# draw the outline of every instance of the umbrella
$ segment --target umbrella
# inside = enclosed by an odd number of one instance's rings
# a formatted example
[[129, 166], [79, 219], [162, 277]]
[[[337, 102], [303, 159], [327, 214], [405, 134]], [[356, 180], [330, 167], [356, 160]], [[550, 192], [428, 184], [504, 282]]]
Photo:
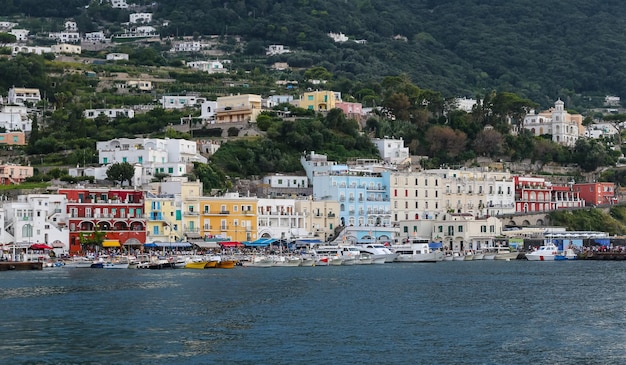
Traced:
[[33, 250], [49, 250], [53, 248], [45, 244], [32, 244], [29, 248]]

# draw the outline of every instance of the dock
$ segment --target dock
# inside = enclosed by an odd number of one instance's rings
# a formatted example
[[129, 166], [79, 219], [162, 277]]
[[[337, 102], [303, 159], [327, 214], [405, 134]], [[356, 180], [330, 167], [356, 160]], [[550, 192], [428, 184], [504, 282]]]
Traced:
[[19, 270], [43, 270], [43, 262], [24, 262], [10, 261], [5, 262], [0, 262], [0, 271]]
[[606, 252], [597, 252], [589, 251], [591, 252], [586, 252], [582, 254], [578, 254], [580, 259], [593, 260], [606, 260], [619, 261], [626, 260], [626, 252], [614, 252], [610, 251]]

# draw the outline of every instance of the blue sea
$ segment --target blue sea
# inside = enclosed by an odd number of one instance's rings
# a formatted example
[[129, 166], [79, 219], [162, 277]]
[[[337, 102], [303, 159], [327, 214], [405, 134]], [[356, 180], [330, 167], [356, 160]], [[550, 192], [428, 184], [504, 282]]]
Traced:
[[34, 271], [0, 272], [0, 364], [435, 364], [625, 364], [626, 357], [626, 263], [597, 261], [552, 262], [502, 261], [476, 261], [427, 264], [393, 264], [339, 267], [250, 268], [191, 270], [118, 270], [57, 268]]

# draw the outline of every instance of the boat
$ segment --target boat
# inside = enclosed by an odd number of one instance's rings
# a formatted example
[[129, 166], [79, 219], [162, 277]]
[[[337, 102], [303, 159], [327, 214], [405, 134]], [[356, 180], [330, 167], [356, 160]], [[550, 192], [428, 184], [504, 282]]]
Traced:
[[470, 251], [466, 251], [464, 257], [464, 261], [473, 261], [474, 259], [474, 254]]
[[189, 261], [191, 262], [187, 262], [184, 267], [186, 269], [204, 269], [206, 266], [207, 262], [205, 261]]
[[234, 268], [237, 262], [236, 260], [221, 260], [216, 264], [216, 268], [229, 269], [230, 269]]
[[473, 256], [473, 260], [483, 260], [485, 255], [484, 252], [480, 251], [476, 252], [474, 252]]
[[499, 246], [495, 247], [495, 249], [496, 254], [494, 259], [497, 260], [516, 260], [519, 254], [517, 251], [513, 251], [510, 247], [504, 246]]
[[570, 248], [569, 248], [563, 252], [561, 252], [554, 257], [555, 261], [575, 260], [579, 257], [578, 256], [574, 250]]
[[303, 260], [299, 257], [280, 255], [273, 257], [273, 266], [278, 267], [293, 267], [300, 266], [302, 261]]
[[[268, 268], [273, 266], [275, 261], [271, 258], [265, 255], [254, 255], [242, 261], [241, 262], [242, 266], [245, 267], [253, 267]], [[219, 260], [218, 263], [219, 265]]]
[[87, 257], [79, 256], [75, 256], [68, 260], [65, 260], [64, 263], [63, 267], [68, 268], [90, 268], [93, 263], [93, 259]]
[[376, 243], [369, 243], [365, 244], [356, 244], [360, 249], [361, 253], [369, 253], [372, 257], [373, 261], [377, 262], [379, 257], [384, 257], [384, 262], [389, 263], [393, 262], [397, 256], [397, 254], [393, 252], [387, 247], [382, 244]]
[[360, 257], [360, 249], [356, 246], [342, 246], [334, 245], [332, 246], [320, 246], [314, 249], [315, 254], [318, 258], [315, 265], [325, 266], [354, 265]]
[[217, 266], [218, 261], [216, 260], [210, 260], [206, 262], [205, 263], [205, 269], [212, 268], [216, 268]]
[[465, 256], [460, 253], [461, 252], [454, 252], [453, 255], [453, 261], [465, 261]]
[[444, 255], [442, 251], [438, 250], [432, 250], [429, 244], [429, 240], [425, 239], [414, 238], [409, 240], [409, 244], [405, 245], [399, 245], [394, 247], [394, 251], [397, 255], [395, 262], [436, 262], [443, 261]]
[[559, 250], [557, 246], [551, 243], [549, 243], [539, 247], [539, 248], [533, 251], [526, 254], [527, 260], [532, 261], [555, 261], [555, 257], [559, 254]]

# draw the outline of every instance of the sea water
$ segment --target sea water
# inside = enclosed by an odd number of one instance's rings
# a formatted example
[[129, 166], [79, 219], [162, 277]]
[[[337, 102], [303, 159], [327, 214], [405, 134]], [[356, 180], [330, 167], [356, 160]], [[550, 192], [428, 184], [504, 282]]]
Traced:
[[626, 263], [589, 261], [567, 262], [475, 261], [428, 264], [396, 264], [329, 267], [295, 267], [188, 270], [117, 270], [57, 268], [34, 271], [0, 272], [0, 364], [388, 364], [626, 364]]

